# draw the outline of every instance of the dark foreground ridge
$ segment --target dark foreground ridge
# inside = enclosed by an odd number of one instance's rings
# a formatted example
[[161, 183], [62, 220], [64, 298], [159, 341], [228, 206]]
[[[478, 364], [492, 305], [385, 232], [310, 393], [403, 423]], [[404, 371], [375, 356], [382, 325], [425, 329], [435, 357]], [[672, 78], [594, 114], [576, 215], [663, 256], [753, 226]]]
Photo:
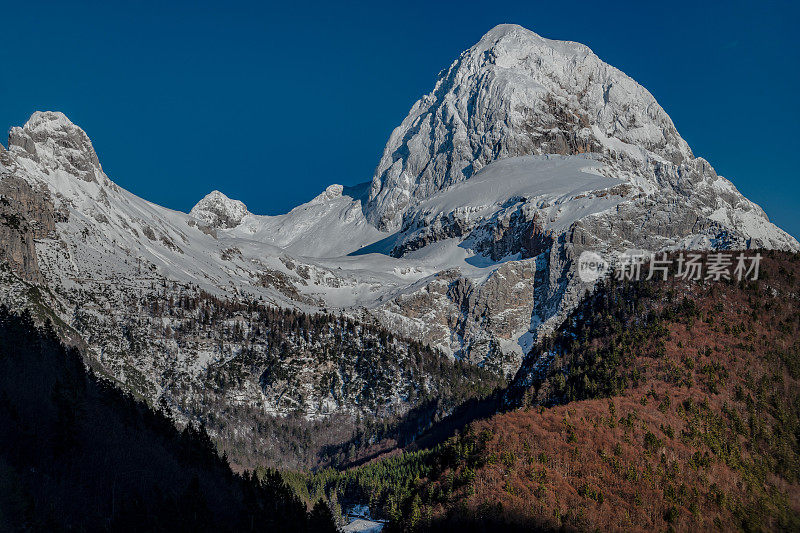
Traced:
[[204, 429], [190, 426], [179, 433], [169, 419], [87, 371], [77, 350], [64, 348], [50, 328], [37, 329], [29, 315], [16, 316], [0, 305], [0, 428], [0, 530], [5, 531], [334, 531], [331, 514], [325, 505], [317, 505], [310, 513], [274, 470], [262, 470], [259, 477], [235, 475], [230, 469], [225, 458], [219, 456]]

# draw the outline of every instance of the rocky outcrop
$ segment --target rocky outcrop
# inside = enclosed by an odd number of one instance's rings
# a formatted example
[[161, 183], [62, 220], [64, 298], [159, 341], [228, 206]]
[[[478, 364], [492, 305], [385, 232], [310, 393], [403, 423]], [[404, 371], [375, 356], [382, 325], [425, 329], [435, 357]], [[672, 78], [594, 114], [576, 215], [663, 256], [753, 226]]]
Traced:
[[41, 112], [36, 111], [23, 127], [13, 127], [9, 133], [9, 151], [15, 155], [32, 161], [48, 171], [60, 170], [88, 182], [95, 182], [103, 173], [96, 153], [89, 138], [83, 130], [71, 122], [62, 112]]
[[484, 233], [476, 236], [476, 249], [496, 261], [518, 253], [521, 259], [533, 258], [549, 250], [554, 242], [554, 235], [543, 226], [539, 212], [534, 211], [532, 216], [528, 216], [524, 210], [520, 209], [487, 225], [476, 230], [476, 234]]
[[47, 191], [35, 190], [25, 181], [11, 174], [12, 164], [7, 152], [0, 146], [0, 262], [7, 262], [20, 277], [30, 282], [41, 283], [43, 279], [37, 257], [34, 239], [52, 236], [55, 230], [56, 213]]
[[452, 353], [458, 358], [508, 374], [514, 373], [519, 363], [521, 352], [520, 337], [526, 332], [536, 305], [537, 265], [536, 261], [510, 261], [504, 263], [483, 282], [477, 284], [457, 270], [445, 271], [416, 291], [399, 296], [380, 308], [382, 322], [391, 329]]
[[212, 228], [219, 228], [228, 229], [233, 228], [239, 225], [248, 213], [246, 206], [240, 201], [231, 199], [219, 191], [215, 190], [208, 194], [195, 205], [190, 212], [193, 217], [206, 223]]

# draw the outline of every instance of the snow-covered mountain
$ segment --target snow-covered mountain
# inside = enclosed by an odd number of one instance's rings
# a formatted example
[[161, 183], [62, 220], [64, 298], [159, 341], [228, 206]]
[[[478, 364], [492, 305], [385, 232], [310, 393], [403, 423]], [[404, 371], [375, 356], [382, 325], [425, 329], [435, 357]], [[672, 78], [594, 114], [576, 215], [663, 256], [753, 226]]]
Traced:
[[[796, 240], [769, 222], [767, 216], [701, 158], [696, 158], [652, 95], [625, 74], [603, 62], [584, 45], [545, 39], [517, 25], [500, 25], [492, 30], [440, 74], [432, 92], [419, 100], [391, 136], [371, 182], [351, 187], [333, 185], [287, 214], [269, 217], [250, 213], [244, 203], [213, 190], [187, 214], [157, 206], [119, 187], [104, 173], [87, 134], [59, 112], [36, 112], [24, 126], [11, 129], [8, 150], [0, 149], [0, 216], [21, 216], [22, 226], [1, 226], [2, 258], [27, 280], [47, 288], [44, 296], [63, 322], [82, 338], [98, 363], [122, 383], [141, 382], [137, 389], [156, 400], [175, 371], [199, 385], [215, 363], [236, 359], [248, 347], [240, 342], [219, 349], [220, 334], [203, 340], [182, 338], [166, 314], [153, 315], [171, 332], [168, 339], [151, 343], [148, 358], [130, 357], [130, 333], [139, 322], [129, 313], [132, 299], [169, 302], [188, 294], [312, 311], [325, 309], [423, 342], [458, 358], [512, 373], [539, 333], [553, 329], [589, 287], [577, 278], [573, 259], [586, 249], [609, 253], [634, 248], [655, 251], [675, 247], [800, 249]], [[286, 414], [277, 394], [257, 379], [228, 398], [271, 413]], [[317, 390], [294, 405], [315, 416], [338, 409], [360, 411], [340, 396]], [[396, 381], [384, 399], [402, 404], [404, 384]]]
[[228, 198], [218, 191], [214, 191], [201, 200], [189, 214], [206, 222], [216, 229], [231, 229], [226, 235], [272, 244], [294, 255], [314, 257], [342, 257], [386, 236], [365, 220], [359, 198], [364, 195], [365, 185], [350, 187], [334, 184], [308, 202], [296, 207], [287, 214], [275, 216], [261, 216], [250, 213], [242, 203]]
[[509, 157], [534, 154], [575, 154], [589, 152], [614, 152], [638, 159], [649, 157], [678, 164], [693, 158], [687, 144], [678, 134], [671, 120], [648, 91], [617, 69], [603, 62], [587, 47], [579, 43], [549, 40], [517, 25], [501, 25], [494, 28], [441, 73], [432, 92], [417, 101], [401, 125], [392, 133], [372, 182], [367, 209], [368, 218], [379, 227], [396, 228], [415, 203], [446, 187], [468, 179], [490, 162]]
[[[717, 175], [706, 161], [694, 156], [668, 116], [648, 91], [617, 69], [603, 62], [583, 44], [545, 39], [518, 25], [497, 25], [441, 73], [432, 92], [419, 100], [390, 138], [374, 175], [365, 207], [366, 218], [383, 230], [395, 233], [390, 252], [394, 257], [409, 258], [423, 250], [453, 242], [476, 254], [471, 263], [487, 259], [500, 263], [487, 278], [477, 278], [462, 269], [459, 296], [438, 289], [437, 281], [428, 286], [435, 297], [418, 290], [415, 297], [397, 298], [383, 309], [401, 330], [414, 332], [475, 361], [482, 361], [499, 347], [504, 352], [525, 351], [536, 334], [556, 326], [586, 288], [574, 274], [573, 261], [585, 248], [607, 253], [633, 248], [655, 251], [671, 247], [799, 249], [795, 239], [770, 223], [762, 209], [742, 196], [731, 182]], [[562, 154], [563, 164], [605, 177], [605, 182], [576, 179], [576, 173], [556, 174], [541, 161]], [[426, 322], [440, 325], [438, 331], [413, 321], [417, 305], [432, 306]], [[517, 188], [519, 175], [531, 177], [538, 173], [545, 175]]]

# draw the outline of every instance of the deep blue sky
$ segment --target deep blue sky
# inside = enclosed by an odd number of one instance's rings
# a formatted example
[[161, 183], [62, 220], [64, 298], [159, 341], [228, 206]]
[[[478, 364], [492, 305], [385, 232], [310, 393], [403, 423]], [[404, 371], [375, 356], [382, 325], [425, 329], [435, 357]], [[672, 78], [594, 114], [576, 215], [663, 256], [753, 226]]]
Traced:
[[229, 2], [122, 3], [14, 2], [2, 6], [2, 58], [0, 62], [0, 128], [23, 124], [34, 110], [61, 110], [89, 133], [108, 175], [125, 188], [158, 204], [185, 211], [214, 187], [245, 202], [253, 213], [278, 214], [314, 196], [330, 183], [356, 184], [370, 179], [390, 131], [398, 125], [416, 99], [431, 89], [437, 74], [492, 26], [505, 22], [518, 23], [546, 37], [579, 41], [647, 87], [671, 116], [689, 145], [789, 232], [800, 237], [798, 149], [800, 66], [800, 41], [796, 27], [800, 11], [793, 2], [648, 3], [495, 1], [468, 3], [397, 2], [392, 5], [285, 2], [275, 5]]

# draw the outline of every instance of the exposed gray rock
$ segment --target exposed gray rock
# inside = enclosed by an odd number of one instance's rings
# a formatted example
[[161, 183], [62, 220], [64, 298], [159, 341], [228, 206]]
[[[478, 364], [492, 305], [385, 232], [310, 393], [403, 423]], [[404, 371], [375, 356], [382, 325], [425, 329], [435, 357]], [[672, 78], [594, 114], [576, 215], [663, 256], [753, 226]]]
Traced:
[[[5, 164], [0, 164], [0, 262], [6, 262], [25, 280], [37, 283], [43, 281], [37, 257], [34, 239], [53, 236], [55, 230], [56, 213], [47, 190], [34, 190], [29, 183], [13, 175]], [[0, 155], [0, 161], [10, 162], [4, 150]]]
[[94, 182], [103, 172], [92, 144], [85, 132], [70, 121], [61, 112], [35, 112], [24, 126], [11, 128], [9, 135], [9, 151], [20, 157], [34, 161], [49, 171], [62, 170], [85, 181]]
[[229, 198], [221, 192], [215, 190], [208, 194], [196, 204], [190, 212], [192, 216], [206, 223], [212, 228], [233, 228], [239, 225], [244, 217], [249, 213], [244, 203]]

